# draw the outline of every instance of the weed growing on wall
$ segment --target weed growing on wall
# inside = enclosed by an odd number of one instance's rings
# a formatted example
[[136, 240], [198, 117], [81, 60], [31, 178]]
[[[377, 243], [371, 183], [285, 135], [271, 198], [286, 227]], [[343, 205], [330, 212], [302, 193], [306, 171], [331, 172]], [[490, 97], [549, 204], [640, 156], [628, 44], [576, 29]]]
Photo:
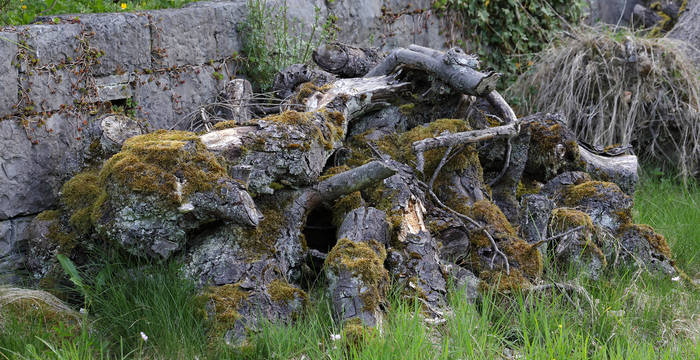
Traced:
[[452, 34], [465, 40], [471, 40], [468, 45], [460, 42], [456, 44], [478, 54], [486, 66], [506, 74], [506, 81], [511, 82], [531, 64], [531, 56], [544, 48], [556, 31], [567, 28], [569, 23], [575, 23], [582, 17], [584, 2], [579, 0], [570, 1], [564, 0], [436, 0], [432, 5], [448, 17], [460, 34]]
[[280, 8], [264, 0], [248, 0], [249, 13], [245, 23], [241, 24], [239, 31], [243, 38], [244, 67], [245, 73], [249, 76], [255, 87], [266, 91], [271, 85], [275, 74], [280, 70], [290, 65], [298, 63], [305, 63], [310, 59], [312, 51], [322, 43], [334, 39], [336, 33], [334, 17], [330, 16], [322, 23], [320, 9], [316, 7], [314, 24], [310, 30], [303, 28], [300, 21], [290, 20], [287, 11], [287, 1], [285, 0]]
[[0, 0], [0, 26], [11, 25], [20, 25], [32, 23], [39, 16], [47, 16], [59, 14], [76, 13], [90, 13], [113, 12], [147, 10], [169, 8], [178, 8], [184, 5], [199, 0], [120, 0], [116, 1], [110, 0]]

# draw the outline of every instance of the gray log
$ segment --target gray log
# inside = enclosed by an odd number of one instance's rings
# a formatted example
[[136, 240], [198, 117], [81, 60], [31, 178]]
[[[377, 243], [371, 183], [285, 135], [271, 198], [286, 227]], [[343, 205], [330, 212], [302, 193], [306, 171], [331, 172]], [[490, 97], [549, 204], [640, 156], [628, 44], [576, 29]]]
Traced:
[[432, 57], [423, 52], [407, 49], [398, 49], [393, 51], [379, 64], [364, 76], [369, 77], [389, 74], [397, 67], [401, 65], [426, 71], [434, 75], [461, 93], [471, 95], [484, 96], [493, 91], [501, 75], [493, 72], [482, 73], [471, 67], [479, 63], [474, 63], [475, 59], [469, 57], [458, 48], [454, 48], [438, 58]]
[[312, 56], [315, 63], [322, 69], [330, 73], [337, 75], [342, 78], [346, 78], [361, 77], [365, 75], [382, 60], [383, 57], [377, 49], [371, 48], [361, 48], [345, 44], [335, 42], [319, 46], [316, 50], [314, 50]]

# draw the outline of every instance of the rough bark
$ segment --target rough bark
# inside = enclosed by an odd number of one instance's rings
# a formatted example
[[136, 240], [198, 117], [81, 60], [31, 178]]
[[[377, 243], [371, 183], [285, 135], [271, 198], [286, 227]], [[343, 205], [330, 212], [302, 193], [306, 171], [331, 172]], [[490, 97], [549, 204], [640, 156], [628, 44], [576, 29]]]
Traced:
[[310, 68], [306, 65], [298, 64], [293, 64], [279, 72], [275, 77], [273, 82], [272, 89], [276, 97], [283, 99], [287, 99], [294, 93], [297, 86], [304, 83], [311, 82], [317, 86], [321, 86], [331, 82], [336, 79], [333, 75], [324, 71]]
[[330, 73], [343, 78], [363, 77], [384, 58], [378, 49], [370, 48], [360, 48], [346, 44], [339, 43], [335, 42], [319, 46], [313, 53], [312, 57], [315, 63], [322, 69]]
[[427, 71], [451, 86], [460, 93], [481, 96], [485, 96], [494, 90], [500, 74], [496, 73], [482, 73], [477, 70], [478, 62], [475, 58], [467, 56], [459, 48], [454, 48], [437, 58], [433, 56], [435, 51], [428, 53], [421, 51], [416, 51], [415, 45], [414, 48], [394, 50], [379, 64], [364, 76], [369, 77], [389, 74], [397, 67], [401, 65]]

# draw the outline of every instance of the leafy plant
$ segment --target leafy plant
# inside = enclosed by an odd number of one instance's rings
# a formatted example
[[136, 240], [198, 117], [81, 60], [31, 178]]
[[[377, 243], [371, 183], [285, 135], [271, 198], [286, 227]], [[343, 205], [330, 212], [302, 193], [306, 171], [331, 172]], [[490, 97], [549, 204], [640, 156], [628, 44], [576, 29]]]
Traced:
[[314, 22], [307, 39], [304, 35], [304, 30], [299, 21], [294, 21], [295, 25], [291, 24], [287, 11], [287, 1], [285, 0], [281, 7], [276, 7], [265, 0], [248, 0], [248, 16], [245, 23], [241, 24], [240, 29], [243, 36], [243, 52], [245, 56], [243, 63], [246, 73], [258, 89], [265, 90], [271, 86], [274, 76], [279, 70], [296, 63], [306, 63], [310, 58], [312, 51], [322, 43], [334, 39], [336, 34], [335, 19], [332, 15], [321, 24], [321, 17], [320, 8], [316, 7]]
[[476, 52], [487, 66], [505, 74], [507, 82], [511, 82], [531, 64], [532, 55], [543, 49], [556, 31], [567, 28], [569, 23], [575, 23], [582, 17], [584, 2], [579, 0], [572, 1], [564, 0], [436, 0], [433, 5], [437, 10], [450, 15], [450, 21], [462, 32], [463, 38], [470, 41], [466, 43], [456, 44], [463, 47], [474, 46], [470, 50]]

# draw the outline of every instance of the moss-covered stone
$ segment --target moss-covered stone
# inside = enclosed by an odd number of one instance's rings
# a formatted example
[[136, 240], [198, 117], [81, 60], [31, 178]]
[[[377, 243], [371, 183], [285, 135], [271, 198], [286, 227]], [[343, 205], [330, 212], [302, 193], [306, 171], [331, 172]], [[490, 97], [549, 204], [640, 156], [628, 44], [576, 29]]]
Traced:
[[267, 285], [267, 290], [271, 300], [277, 302], [285, 302], [298, 301], [300, 300], [304, 303], [308, 302], [308, 295], [302, 290], [293, 286], [286, 282], [281, 280], [275, 280]]
[[595, 199], [603, 201], [608, 199], [610, 191], [617, 192], [622, 192], [616, 184], [610, 182], [596, 181], [589, 181], [569, 187], [565, 192], [564, 203], [568, 206], [575, 206], [585, 199]]
[[582, 227], [584, 228], [556, 240], [554, 244], [560, 244], [556, 247], [555, 256], [558, 262], [569, 265], [573, 265], [582, 270], [594, 279], [598, 277], [602, 268], [607, 265], [607, 260], [600, 246], [609, 247], [609, 244], [602, 244], [600, 240], [606, 238], [601, 235], [588, 214], [579, 210], [568, 208], [557, 208], [552, 211], [549, 227], [550, 234], [555, 235], [562, 234], [572, 229]]
[[210, 287], [203, 294], [203, 300], [211, 305], [212, 311], [206, 315], [213, 324], [212, 330], [217, 337], [223, 336], [226, 331], [232, 327], [235, 321], [241, 318], [241, 314], [238, 311], [241, 302], [248, 298], [249, 293], [241, 289], [239, 284], [228, 284], [220, 286]]
[[157, 194], [175, 203], [179, 203], [189, 195], [195, 192], [212, 190], [219, 180], [227, 177], [226, 169], [218, 162], [214, 155], [207, 151], [197, 135], [192, 132], [159, 130], [153, 133], [130, 138], [124, 144], [121, 151], [106, 162], [99, 175], [100, 183], [104, 186], [107, 182], [114, 181], [126, 187], [129, 191], [152, 194]]
[[386, 258], [386, 251], [383, 245], [373, 240], [368, 243], [358, 242], [354, 242], [346, 238], [339, 240], [328, 255], [325, 262], [325, 266], [337, 273], [341, 271], [350, 271], [353, 275], [357, 276], [366, 284], [370, 286], [376, 286], [384, 282], [388, 281], [388, 274], [384, 266], [384, 261]]
[[[483, 200], [475, 203], [468, 213], [474, 220], [485, 224], [486, 228], [495, 239], [507, 238], [516, 236], [515, 230], [498, 206], [487, 200]], [[480, 229], [470, 231], [469, 235], [471, 243], [477, 247], [490, 247], [491, 245], [487, 235]]]
[[489, 270], [482, 271], [479, 276], [482, 281], [478, 284], [481, 291], [489, 291], [493, 289], [498, 292], [505, 293], [514, 292], [529, 288], [532, 284], [523, 274], [518, 268], [510, 268], [510, 275], [504, 270], [493, 271]]
[[571, 171], [583, 169], [584, 166], [580, 160], [580, 155], [577, 142], [575, 137], [564, 125], [553, 119], [546, 118], [541, 121], [534, 121], [526, 124], [531, 134], [531, 139], [526, 168], [526, 172], [538, 181], [544, 182], [565, 171]]
[[361, 319], [357, 318], [353, 318], [346, 321], [343, 325], [343, 338], [345, 345], [348, 349], [348, 350], [353, 351], [352, 349], [358, 349], [362, 347], [369, 339], [373, 332], [373, 329], [366, 326], [362, 323]]
[[364, 201], [359, 190], [350, 194], [341, 197], [336, 200], [333, 206], [333, 213], [332, 220], [333, 224], [338, 228], [341, 226], [347, 214], [353, 210], [358, 208], [364, 205]]

